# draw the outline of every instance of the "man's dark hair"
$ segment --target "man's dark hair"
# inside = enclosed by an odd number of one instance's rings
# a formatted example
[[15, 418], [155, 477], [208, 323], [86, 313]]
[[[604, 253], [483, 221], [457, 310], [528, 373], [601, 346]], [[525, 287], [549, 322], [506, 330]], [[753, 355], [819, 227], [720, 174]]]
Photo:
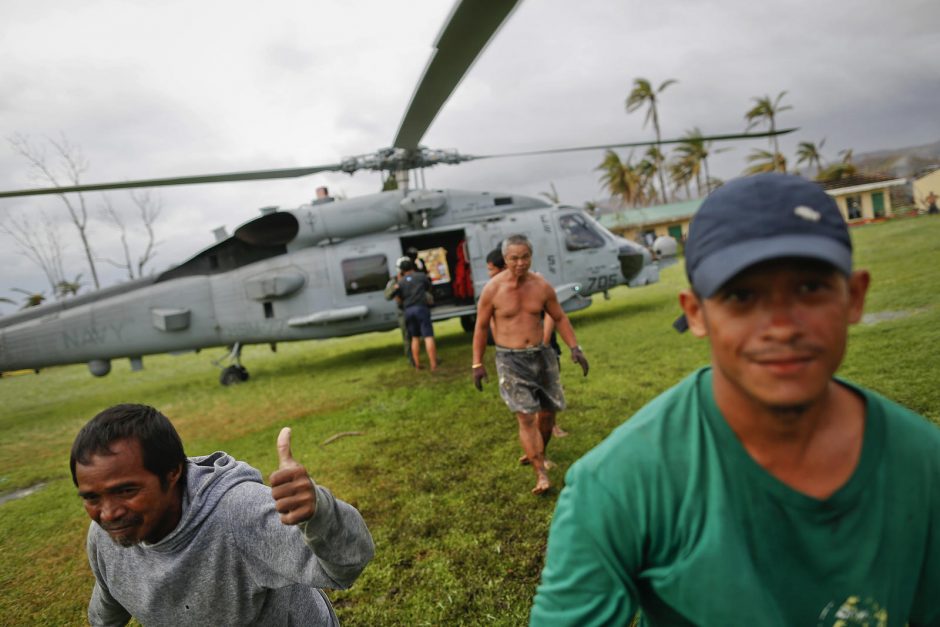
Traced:
[[500, 247], [498, 247], [491, 251], [490, 251], [486, 257], [486, 262], [491, 264], [500, 270], [505, 269], [505, 261]]
[[182, 465], [181, 479], [185, 480], [187, 464], [182, 442], [177, 432], [167, 417], [153, 407], [136, 404], [119, 404], [104, 410], [82, 427], [73, 444], [70, 457], [70, 466], [73, 482], [77, 487], [76, 464], [88, 465], [93, 455], [113, 455], [111, 444], [121, 440], [136, 440], [140, 444], [145, 469], [157, 476], [164, 490], [168, 486], [167, 474]]
[[398, 268], [402, 273], [406, 272], [415, 270], [415, 265], [410, 259], [404, 259], [399, 262]]
[[413, 260], [414, 260], [418, 257], [419, 251], [417, 248], [412, 246], [412, 247], [407, 248], [405, 252], [406, 256], [407, 256]]

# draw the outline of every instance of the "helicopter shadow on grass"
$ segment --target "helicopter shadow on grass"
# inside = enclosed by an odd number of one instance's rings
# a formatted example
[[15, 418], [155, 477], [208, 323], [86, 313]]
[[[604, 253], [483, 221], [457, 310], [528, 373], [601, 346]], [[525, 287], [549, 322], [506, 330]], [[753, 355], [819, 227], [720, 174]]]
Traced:
[[[316, 355], [317, 347], [312, 344], [309, 358], [274, 367], [270, 374], [285, 376], [306, 373], [314, 374], [317, 370], [329, 370], [334, 372], [342, 370], [354, 371], [383, 365], [395, 360], [407, 365], [408, 361], [403, 352], [402, 343], [395, 341], [383, 346], [373, 346], [354, 349], [328, 356]], [[470, 335], [462, 333], [448, 333], [435, 337], [439, 352], [454, 346], [466, 345], [470, 349]], [[422, 343], [422, 356], [424, 349]]]
[[[629, 316], [645, 314], [663, 310], [663, 304], [659, 302], [650, 302], [648, 303], [627, 303], [621, 306], [580, 313], [573, 322], [577, 328], [613, 321], [628, 322]], [[664, 324], [668, 327], [674, 318], [679, 315], [678, 306], [676, 304], [676, 313], [670, 319], [669, 314], [664, 314]]]

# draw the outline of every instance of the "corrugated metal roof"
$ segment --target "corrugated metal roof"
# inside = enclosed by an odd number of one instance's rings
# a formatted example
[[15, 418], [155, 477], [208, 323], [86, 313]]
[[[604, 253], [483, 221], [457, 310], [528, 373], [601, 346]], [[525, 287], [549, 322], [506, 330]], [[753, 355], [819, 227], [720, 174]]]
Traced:
[[837, 180], [818, 182], [825, 190], [832, 190], [882, 182], [894, 182], [898, 177], [875, 173], [857, 173]]
[[697, 199], [648, 207], [632, 208], [626, 209], [613, 213], [601, 215], [597, 219], [602, 225], [609, 229], [615, 228], [636, 227], [686, 219], [694, 215], [704, 199]]

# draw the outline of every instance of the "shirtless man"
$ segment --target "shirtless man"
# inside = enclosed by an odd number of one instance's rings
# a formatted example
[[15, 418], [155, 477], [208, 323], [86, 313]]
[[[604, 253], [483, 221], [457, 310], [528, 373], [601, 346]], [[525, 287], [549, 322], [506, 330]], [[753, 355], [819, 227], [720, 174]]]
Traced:
[[[506, 264], [501, 251], [501, 246], [498, 246], [487, 255], [486, 260], [487, 271], [489, 278], [493, 278], [497, 274], [505, 270]], [[560, 360], [561, 350], [557, 342], [555, 331], [555, 324], [552, 318], [545, 316], [543, 311], [542, 319], [544, 328], [543, 337], [543, 343], [551, 346], [556, 353], [557, 358]], [[570, 434], [562, 428], [556, 420], [552, 430], [553, 437], [566, 437]], [[528, 457], [524, 455], [520, 458], [520, 462], [524, 465], [529, 463]], [[488, 337], [488, 345], [493, 344], [492, 335], [492, 319], [491, 322], [491, 331]]]
[[476, 388], [482, 392], [482, 382], [488, 378], [483, 361], [490, 321], [496, 346], [496, 361], [501, 396], [518, 419], [520, 443], [538, 478], [532, 492], [540, 495], [551, 487], [546, 468], [545, 447], [551, 437], [556, 413], [565, 407], [564, 394], [560, 384], [558, 364], [554, 351], [543, 342], [542, 311], [554, 320], [558, 333], [571, 350], [572, 360], [580, 365], [586, 377], [589, 365], [577, 341], [573, 328], [558, 301], [553, 287], [541, 276], [529, 271], [532, 261], [532, 245], [524, 235], [512, 235], [503, 242], [502, 251], [507, 270], [496, 274], [485, 287], [479, 299], [473, 343], [473, 377]]

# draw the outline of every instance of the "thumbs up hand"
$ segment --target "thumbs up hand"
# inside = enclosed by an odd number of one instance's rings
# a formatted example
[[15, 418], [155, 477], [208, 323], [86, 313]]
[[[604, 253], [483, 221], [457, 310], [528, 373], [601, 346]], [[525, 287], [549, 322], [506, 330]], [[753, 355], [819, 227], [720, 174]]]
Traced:
[[275, 502], [275, 509], [279, 513], [281, 522], [286, 525], [295, 525], [311, 518], [316, 513], [316, 497], [315, 486], [303, 465], [293, 459], [290, 446], [291, 428], [285, 427], [280, 431], [277, 441], [279, 468], [270, 475], [271, 492]]

